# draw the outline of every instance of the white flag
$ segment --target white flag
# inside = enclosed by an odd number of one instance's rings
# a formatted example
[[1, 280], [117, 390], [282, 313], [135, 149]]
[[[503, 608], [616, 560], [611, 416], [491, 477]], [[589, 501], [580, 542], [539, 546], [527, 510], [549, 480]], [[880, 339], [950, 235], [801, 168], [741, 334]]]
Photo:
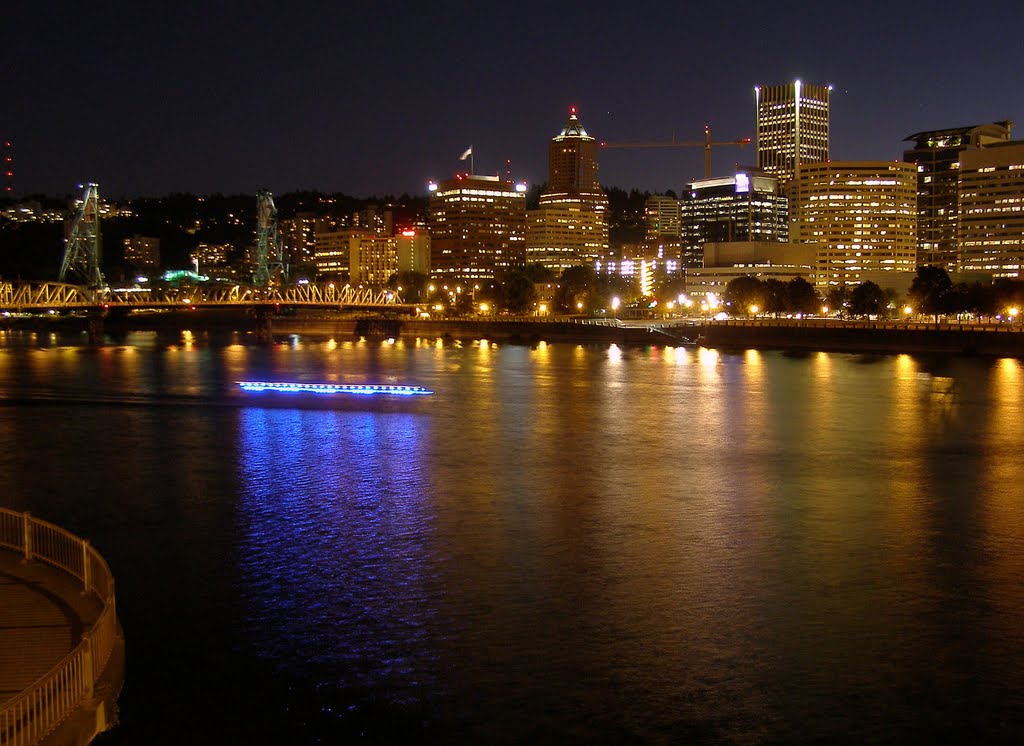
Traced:
[[459, 161], [463, 161], [472, 155], [472, 146], [471, 146], [460, 156]]

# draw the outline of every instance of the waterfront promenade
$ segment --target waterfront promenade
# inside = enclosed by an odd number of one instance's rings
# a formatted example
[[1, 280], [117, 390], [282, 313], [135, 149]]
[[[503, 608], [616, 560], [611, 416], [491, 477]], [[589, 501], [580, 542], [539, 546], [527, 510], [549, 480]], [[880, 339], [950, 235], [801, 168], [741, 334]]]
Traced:
[[[112, 580], [101, 558], [84, 542], [56, 527], [28, 517], [32, 542], [27, 561], [23, 542], [16, 552], [9, 537], [26, 523], [24, 515], [2, 509], [0, 513], [0, 725], [0, 746], [40, 744], [85, 744], [116, 721], [116, 700], [123, 678], [123, 644], [114, 609]], [[94, 584], [92, 574], [98, 571], [101, 576]]]

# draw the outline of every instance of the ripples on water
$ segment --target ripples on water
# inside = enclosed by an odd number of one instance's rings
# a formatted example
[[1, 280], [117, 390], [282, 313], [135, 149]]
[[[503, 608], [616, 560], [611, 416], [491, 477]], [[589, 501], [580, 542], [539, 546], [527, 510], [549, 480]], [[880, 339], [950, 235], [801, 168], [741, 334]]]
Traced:
[[[125, 346], [94, 350], [7, 335], [0, 351], [0, 462], [7, 477], [6, 502], [90, 536], [114, 567], [130, 657], [122, 726], [103, 740], [112, 743], [347, 740], [505, 742], [718, 742], [1015, 740], [1024, 724], [1024, 612], [1021, 436], [1024, 371], [1018, 361], [720, 352], [669, 348], [392, 344], [292, 340], [269, 349], [132, 336]], [[368, 402], [339, 411], [210, 406], [240, 378], [417, 383], [437, 392], [429, 401], [389, 406]]]

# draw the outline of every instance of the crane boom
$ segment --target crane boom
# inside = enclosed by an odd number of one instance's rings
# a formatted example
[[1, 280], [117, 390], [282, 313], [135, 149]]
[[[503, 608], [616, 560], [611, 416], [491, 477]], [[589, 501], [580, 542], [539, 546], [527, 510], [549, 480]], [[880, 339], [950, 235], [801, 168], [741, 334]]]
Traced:
[[604, 142], [600, 143], [602, 148], [669, 148], [704, 147], [704, 178], [711, 178], [711, 153], [712, 147], [723, 146], [737, 146], [742, 148], [752, 142], [751, 138], [745, 138], [734, 141], [711, 141], [710, 125], [706, 124], [704, 128], [705, 137], [703, 141], [677, 141], [674, 135], [671, 141]]

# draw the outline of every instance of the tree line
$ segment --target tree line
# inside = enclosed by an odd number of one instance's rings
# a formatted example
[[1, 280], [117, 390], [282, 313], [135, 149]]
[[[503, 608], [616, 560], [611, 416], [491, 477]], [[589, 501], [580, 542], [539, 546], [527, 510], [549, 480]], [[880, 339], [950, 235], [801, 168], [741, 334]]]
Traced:
[[936, 317], [941, 316], [971, 315], [981, 317], [994, 317], [1006, 313], [1012, 308], [1024, 308], [1024, 283], [1007, 279], [997, 279], [993, 283], [963, 282], [954, 283], [947, 272], [938, 266], [919, 266], [908, 292], [904, 298], [893, 289], [885, 289], [870, 281], [855, 285], [835, 285], [822, 295], [802, 277], [785, 282], [774, 279], [761, 280], [752, 276], [738, 277], [727, 283], [722, 299], [732, 315], [772, 314], [833, 314], [842, 317], [870, 317], [890, 318], [904, 315], [907, 308], [912, 312]]

